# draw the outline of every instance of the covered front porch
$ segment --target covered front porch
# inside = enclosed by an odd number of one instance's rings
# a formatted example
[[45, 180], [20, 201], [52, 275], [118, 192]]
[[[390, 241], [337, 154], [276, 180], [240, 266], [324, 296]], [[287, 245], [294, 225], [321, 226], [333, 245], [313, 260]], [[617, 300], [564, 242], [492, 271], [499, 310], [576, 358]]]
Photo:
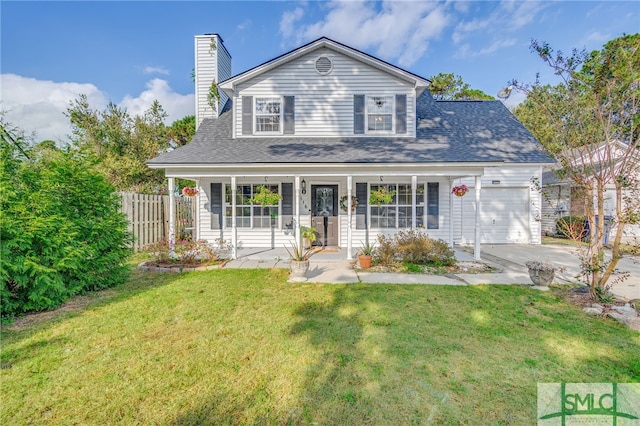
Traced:
[[[248, 250], [259, 249], [272, 253], [280, 249], [282, 258], [289, 258], [284, 248], [294, 244], [303, 245], [300, 227], [313, 227], [317, 230], [319, 246], [334, 249], [323, 254], [329, 258], [353, 261], [362, 243], [375, 241], [380, 234], [391, 235], [403, 229], [416, 228], [423, 229], [430, 237], [445, 240], [453, 247], [456, 238], [460, 238], [463, 221], [469, 222], [469, 215], [463, 219], [460, 209], [454, 209], [454, 204], [460, 202], [451, 190], [463, 178], [474, 187], [466, 197], [472, 197], [474, 206], [481, 206], [482, 177], [486, 167], [497, 166], [492, 163], [453, 167], [449, 165], [392, 165], [384, 166], [340, 165], [304, 167], [256, 167], [224, 171], [167, 170], [170, 191], [174, 190], [175, 178], [192, 179], [199, 190], [196, 196], [198, 205], [194, 237], [211, 241], [223, 239], [232, 243], [232, 259], [240, 259]], [[277, 206], [257, 206], [248, 201], [260, 186], [267, 186], [283, 197]], [[480, 208], [473, 208], [474, 236], [467, 239], [474, 241], [474, 259], [480, 260]], [[376, 205], [370, 201], [371, 194], [382, 189], [393, 194], [392, 201]], [[175, 230], [175, 223], [169, 223], [170, 230]]]
[[[251, 267], [251, 265], [255, 265], [267, 263], [276, 267], [288, 268], [288, 254], [284, 247], [278, 247], [274, 248], [242, 248], [237, 250], [236, 257], [233, 261], [234, 263], [230, 266], [243, 267]], [[347, 248], [318, 248], [311, 258], [313, 262], [324, 263], [343, 262], [346, 260]], [[467, 250], [465, 250], [461, 247], [457, 246], [453, 248], [457, 262], [467, 262], [474, 261], [473, 255]]]

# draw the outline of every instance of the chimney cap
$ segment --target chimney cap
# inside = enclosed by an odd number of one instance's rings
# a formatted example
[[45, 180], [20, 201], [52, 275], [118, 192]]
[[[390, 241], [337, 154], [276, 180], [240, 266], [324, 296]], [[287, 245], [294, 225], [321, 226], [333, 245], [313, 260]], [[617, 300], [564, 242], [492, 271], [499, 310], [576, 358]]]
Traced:
[[220, 38], [221, 42], [224, 42], [221, 36], [217, 33], [205, 33], [204, 36], [218, 36], [216, 37]]

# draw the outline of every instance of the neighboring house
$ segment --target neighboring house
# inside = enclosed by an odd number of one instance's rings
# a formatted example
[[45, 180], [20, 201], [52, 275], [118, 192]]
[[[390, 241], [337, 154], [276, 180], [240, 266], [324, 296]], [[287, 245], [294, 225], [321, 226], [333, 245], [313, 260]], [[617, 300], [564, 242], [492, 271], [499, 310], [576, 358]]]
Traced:
[[[568, 179], [559, 179], [553, 171], [553, 166], [549, 166], [543, 171], [541, 183], [542, 191], [542, 229], [543, 235], [557, 235], [556, 220], [566, 215], [581, 216], [586, 216], [586, 203], [588, 202]], [[618, 159], [630, 148], [621, 142], [616, 142], [610, 149], [603, 145], [597, 149], [584, 151], [585, 154], [589, 153], [594, 158], [581, 160], [578, 152], [573, 156], [578, 164], [587, 162], [598, 170], [610, 160], [615, 170], [619, 163]], [[616, 206], [616, 195], [614, 182], [612, 181], [605, 185], [604, 214], [606, 218], [612, 218], [615, 224]], [[628, 225], [624, 228], [622, 241], [626, 243], [637, 243], [640, 236], [640, 225]], [[593, 205], [597, 212], [597, 194], [594, 193]], [[616, 233], [615, 225], [610, 228], [610, 235]], [[640, 158], [635, 157], [635, 161], [640, 165]], [[618, 174], [614, 173], [611, 180]]]
[[[480, 257], [480, 243], [540, 243], [541, 197], [531, 180], [540, 180], [543, 166], [553, 162], [535, 139], [499, 101], [434, 101], [428, 90], [429, 80], [345, 45], [323, 37], [231, 78], [230, 71], [231, 59], [219, 35], [195, 36], [196, 115], [197, 131], [191, 143], [147, 162], [150, 167], [164, 169], [171, 187], [175, 178], [193, 179], [199, 191], [196, 238], [209, 240], [230, 239], [234, 247], [282, 247], [300, 239], [299, 226], [316, 226], [321, 244], [345, 248], [350, 259], [364, 240], [375, 240], [378, 234], [392, 234], [406, 228], [423, 228], [428, 235], [455, 244], [475, 244], [475, 257]], [[278, 205], [262, 207], [247, 202], [262, 184], [283, 196]], [[370, 192], [382, 188], [397, 193], [390, 205], [369, 204]], [[452, 186], [466, 184], [470, 190], [464, 197], [451, 195]], [[212, 79], [218, 82], [219, 102], [209, 96]]]

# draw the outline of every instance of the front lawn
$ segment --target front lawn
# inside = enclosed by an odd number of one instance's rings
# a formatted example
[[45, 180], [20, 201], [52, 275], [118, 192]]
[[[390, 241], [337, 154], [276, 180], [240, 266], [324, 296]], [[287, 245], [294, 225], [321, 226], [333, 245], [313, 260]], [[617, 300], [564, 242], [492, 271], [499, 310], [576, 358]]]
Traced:
[[32, 321], [27, 326], [11, 325], [2, 329], [0, 424], [164, 424], [426, 424], [534, 424], [536, 416], [536, 385], [540, 382], [631, 382], [640, 380], [640, 335], [613, 321], [589, 317], [554, 294], [517, 286], [311, 285], [286, 283], [286, 270], [221, 270], [180, 274], [157, 274], [135, 271], [129, 283], [87, 301], [82, 306]]

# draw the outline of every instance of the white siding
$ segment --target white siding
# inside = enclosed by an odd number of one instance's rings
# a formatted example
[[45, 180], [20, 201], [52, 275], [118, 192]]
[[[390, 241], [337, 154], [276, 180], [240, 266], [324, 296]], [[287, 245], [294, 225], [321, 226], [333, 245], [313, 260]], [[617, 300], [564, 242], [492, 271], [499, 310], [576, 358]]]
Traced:
[[543, 188], [542, 193], [542, 215], [541, 222], [543, 234], [550, 235], [556, 235], [556, 220], [562, 216], [570, 214], [570, 187], [567, 185], [555, 185]]
[[[537, 167], [517, 166], [509, 166], [488, 169], [481, 179], [481, 243], [540, 243], [542, 198], [540, 193], [532, 183], [532, 178], [540, 179], [541, 170]], [[469, 187], [469, 192], [463, 197], [454, 197], [453, 213], [454, 217], [454, 242], [464, 244], [472, 244], [475, 239], [475, 178], [467, 178], [455, 181], [454, 185], [463, 183]]]
[[[538, 167], [520, 167], [514, 166], [507, 169], [491, 169], [487, 175], [482, 177], [481, 238], [483, 243], [540, 243], [541, 218], [540, 213], [541, 197], [539, 191], [529, 183], [531, 178], [536, 176], [539, 171]], [[449, 212], [449, 180], [445, 177], [418, 176], [418, 185], [425, 185], [430, 182], [439, 182], [439, 228], [422, 230], [432, 238], [449, 241], [449, 219], [453, 216], [454, 226], [454, 242], [461, 244], [472, 244], [475, 237], [475, 223], [474, 178], [461, 180], [470, 187], [470, 192], [464, 197], [453, 197], [453, 212]], [[238, 243], [240, 247], [281, 247], [294, 241], [294, 235], [288, 230], [282, 228], [283, 219], [280, 215], [278, 226], [273, 232], [269, 229], [259, 228], [237, 228]], [[212, 230], [209, 202], [210, 180], [203, 179], [201, 183], [202, 189], [200, 196], [200, 238], [212, 240], [221, 237], [231, 240], [231, 229]], [[318, 177], [306, 176], [307, 194], [301, 196], [300, 203], [301, 225], [309, 226], [311, 222], [311, 185], [328, 184], [338, 184], [338, 197], [346, 195], [346, 178]], [[354, 254], [367, 237], [367, 231], [369, 241], [375, 241], [379, 234], [391, 235], [396, 233], [399, 229], [387, 228], [356, 229], [356, 218], [354, 213], [352, 230]], [[340, 210], [339, 246], [347, 248], [347, 213]], [[410, 184], [412, 179], [408, 176], [384, 176], [384, 183]], [[380, 183], [379, 176], [374, 177], [353, 177], [354, 195], [356, 183], [364, 183], [373, 184]], [[293, 182], [292, 178], [271, 178], [268, 182]], [[238, 184], [259, 183], [263, 182], [254, 179], [238, 180]], [[226, 178], [225, 183], [229, 184], [230, 180]], [[500, 184], [491, 182], [500, 180]], [[454, 184], [462, 182], [458, 180]]]
[[[222, 42], [219, 36], [215, 35], [195, 36], [195, 78], [196, 126], [198, 126], [204, 118], [217, 117], [221, 108], [226, 103], [228, 96], [221, 90], [219, 90], [220, 97], [220, 101], [215, 111], [209, 104], [208, 95], [212, 81], [220, 82], [231, 77], [231, 57]], [[212, 49], [211, 44], [214, 43], [216, 47]]]
[[[234, 100], [235, 126], [235, 133], [239, 138], [242, 133], [242, 96], [277, 96], [291, 95], [295, 96], [295, 135], [288, 135], [284, 137], [315, 137], [354, 136], [353, 123], [353, 94], [384, 95], [407, 94], [407, 133], [396, 136], [412, 138], [415, 134], [415, 92], [411, 84], [349, 57], [326, 48], [315, 51], [256, 77], [238, 86]], [[314, 66], [316, 59], [323, 54], [333, 61], [333, 71], [327, 75], [318, 75]]]

